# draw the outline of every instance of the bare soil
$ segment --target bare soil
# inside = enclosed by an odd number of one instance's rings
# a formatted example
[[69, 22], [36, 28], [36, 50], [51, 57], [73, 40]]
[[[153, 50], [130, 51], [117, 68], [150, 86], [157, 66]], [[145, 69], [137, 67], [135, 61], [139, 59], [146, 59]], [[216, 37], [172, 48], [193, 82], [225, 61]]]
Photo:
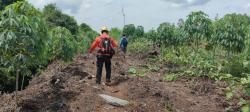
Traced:
[[[119, 56], [114, 56], [112, 63], [112, 86], [107, 86], [103, 85], [97, 86], [95, 82], [96, 67], [95, 58], [88, 59], [87, 57], [80, 55], [75, 58], [73, 62], [69, 64], [63, 64], [58, 61], [51, 64], [40, 76], [34, 77], [27, 89], [18, 92], [18, 111], [23, 112], [172, 112], [223, 112], [229, 103], [225, 101], [224, 89], [227, 87], [222, 83], [217, 83], [206, 78], [198, 78], [194, 79], [188, 78], [183, 78], [174, 82], [165, 82], [163, 78], [165, 74], [164, 69], [172, 69], [179, 66], [170, 64], [161, 69], [159, 72], [153, 72], [149, 73], [144, 77], [139, 77], [133, 76], [128, 73], [128, 68], [132, 66], [138, 69], [143, 69], [140, 65], [147, 63], [146, 60], [139, 60], [133, 56], [129, 56], [124, 60]], [[15, 99], [14, 94], [5, 94], [0, 97], [0, 112], [15, 112]], [[129, 106], [121, 107], [112, 106], [103, 101], [97, 94], [105, 94], [129, 101]], [[105, 70], [104, 70], [102, 82], [105, 82]]]

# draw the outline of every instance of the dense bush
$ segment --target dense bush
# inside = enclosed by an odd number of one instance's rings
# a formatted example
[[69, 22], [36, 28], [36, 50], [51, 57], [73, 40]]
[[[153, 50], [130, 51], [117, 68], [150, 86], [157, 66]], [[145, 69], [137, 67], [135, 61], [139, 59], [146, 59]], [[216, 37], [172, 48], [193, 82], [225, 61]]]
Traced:
[[0, 10], [2, 10], [7, 6], [15, 2], [20, 1], [25, 1], [23, 0], [1, 0], [0, 3]]
[[147, 39], [143, 38], [140, 38], [136, 39], [133, 43], [128, 46], [129, 52], [135, 54], [141, 55], [151, 50], [152, 48], [152, 42]]
[[195, 43], [197, 50], [199, 43], [200, 45], [201, 40], [209, 40], [211, 38], [212, 30], [212, 22], [209, 18], [208, 15], [201, 11], [197, 11], [199, 12], [192, 12], [192, 13], [188, 15], [187, 19], [184, 23], [184, 25], [183, 27], [187, 38], [189, 43]]
[[166, 46], [172, 46], [175, 41], [176, 37], [175, 39], [175, 26], [169, 23], [162, 23], [157, 29], [158, 36], [157, 40], [158, 38], [160, 43], [159, 44]]
[[119, 39], [120, 39], [122, 35], [122, 31], [120, 29], [116, 28], [112, 28], [110, 31], [110, 36], [114, 38], [115, 40], [119, 41]]
[[213, 41], [223, 48], [223, 49], [227, 50], [228, 53], [233, 52], [238, 52], [238, 53], [243, 51], [246, 45], [246, 40], [249, 39], [249, 22], [248, 17], [240, 14], [229, 14], [215, 22], [214, 33], [213, 37]]
[[87, 31], [89, 32], [85, 32], [78, 37], [80, 37], [79, 40], [79, 44], [78, 42], [79, 46], [79, 52], [82, 53], [87, 53], [88, 49], [90, 48], [91, 44], [94, 40], [99, 34], [97, 32], [93, 31]]
[[[73, 56], [77, 53], [78, 44], [79, 45], [75, 39], [71, 34], [72, 30], [71, 28], [76, 29], [74, 33], [78, 32], [78, 27], [74, 22], [71, 17], [64, 15], [67, 20], [63, 20], [64, 23], [68, 25], [69, 30], [64, 27], [57, 27], [62, 25], [60, 24], [53, 24], [53, 22], [48, 21], [48, 17], [44, 17], [44, 14], [35, 8], [27, 2], [18, 2], [8, 6], [0, 12], [0, 75], [0, 91], [13, 91], [15, 87], [15, 80], [16, 80], [19, 75], [26, 79], [38, 73], [39, 69], [44, 69], [48, 64], [56, 59], [61, 59], [67, 61], [72, 60]], [[26, 82], [22, 82], [22, 87]], [[70, 26], [77, 26], [74, 28]], [[52, 25], [54, 27], [48, 27]], [[54, 17], [53, 12], [51, 12]]]
[[134, 35], [136, 28], [134, 24], [128, 24], [130, 25], [125, 25], [123, 29], [123, 34], [124, 34], [129, 37], [132, 37]]
[[57, 8], [55, 4], [49, 4], [45, 6], [43, 10], [43, 14], [45, 19], [48, 23], [50, 27], [55, 27], [59, 26], [67, 28], [69, 31], [70, 29], [70, 31], [72, 35], [76, 35], [78, 34], [78, 30], [79, 28], [75, 19], [72, 17], [68, 15], [63, 13], [58, 9]]
[[63, 27], [55, 27], [57, 28], [53, 28], [50, 32], [51, 40], [52, 40], [50, 44], [51, 48], [50, 50], [51, 56], [51, 60], [60, 59], [62, 59], [66, 61], [71, 60], [76, 53], [77, 51], [77, 44], [76, 40], [72, 37], [72, 35], [69, 30]]
[[134, 36], [138, 38], [139, 37], [143, 37], [144, 35], [144, 27], [142, 26], [137, 26], [134, 33]]
[[152, 41], [154, 45], [156, 45], [161, 42], [160, 41], [157, 37], [158, 37], [158, 34], [156, 30], [152, 29], [153, 30], [148, 31], [145, 35], [146, 38]]
[[15, 80], [15, 72], [19, 72], [23, 75], [31, 75], [31, 69], [38, 68], [42, 65], [46, 64], [48, 47], [47, 45], [48, 39], [48, 31], [46, 23], [42, 18], [40, 12], [31, 5], [26, 2], [19, 2], [9, 6], [1, 13], [0, 26], [0, 61], [1, 59], [0, 66], [0, 71], [6, 76], [8, 80]]
[[82, 23], [79, 27], [79, 31], [84, 32], [92, 31], [91, 27], [85, 23]]

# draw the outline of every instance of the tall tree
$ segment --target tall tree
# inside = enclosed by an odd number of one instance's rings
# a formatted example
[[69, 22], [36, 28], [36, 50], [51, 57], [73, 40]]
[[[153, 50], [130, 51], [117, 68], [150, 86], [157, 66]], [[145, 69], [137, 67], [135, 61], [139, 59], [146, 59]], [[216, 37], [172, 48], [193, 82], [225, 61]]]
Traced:
[[144, 36], [144, 27], [142, 26], [137, 26], [134, 33], [135, 37], [140, 37]]
[[50, 27], [55, 27], [59, 26], [67, 28], [72, 34], [72, 35], [76, 35], [78, 32], [78, 26], [76, 20], [72, 17], [68, 15], [63, 13], [57, 8], [55, 4], [49, 4], [44, 7], [43, 12], [44, 16]]
[[124, 34], [129, 37], [134, 35], [136, 29], [134, 24], [128, 24], [130, 25], [125, 25], [123, 29], [123, 34]]
[[25, 1], [23, 0], [1, 0], [0, 3], [0, 10], [3, 10], [6, 6], [18, 1]]
[[158, 35], [156, 30], [152, 29], [150, 30], [145, 34], [147, 39], [149, 39], [153, 42], [154, 46], [161, 43], [158, 42], [160, 42], [157, 37], [159, 37], [156, 35]]
[[80, 31], [86, 32], [91, 31], [92, 31], [92, 28], [88, 25], [86, 23], [82, 23], [79, 27]]
[[[16, 79], [16, 90], [20, 89], [19, 88], [18, 83], [19, 72], [23, 76], [32, 74], [31, 73], [30, 67], [37, 67], [41, 66], [46, 63], [47, 56], [46, 55], [48, 46], [47, 45], [48, 40], [49, 40], [48, 36], [47, 23], [42, 19], [42, 14], [30, 4], [26, 2], [19, 2], [6, 7], [3, 11], [0, 16], [1, 17], [0, 22], [0, 61], [0, 69], [8, 78], [12, 80]], [[14, 75], [16, 71], [16, 78]]]
[[185, 21], [181, 18], [180, 20], [179, 18], [177, 25], [179, 28], [183, 28], [184, 22]]
[[187, 38], [190, 43], [195, 43], [196, 47], [196, 51], [198, 48], [198, 46], [200, 42], [200, 40], [205, 39], [210, 39], [212, 32], [212, 23], [211, 19], [209, 19], [208, 15], [201, 11], [197, 11], [199, 12], [193, 12], [190, 14], [189, 14], [187, 19], [184, 24], [184, 31], [186, 32], [186, 36]]
[[157, 29], [158, 34], [158, 38], [161, 45], [167, 46], [168, 45], [172, 45], [172, 43], [174, 39], [174, 34], [175, 26], [169, 23], [162, 23]]
[[117, 28], [112, 28], [110, 31], [111, 38], [112, 36], [115, 40], [119, 40], [120, 36], [121, 38], [121, 32], [123, 32], [119, 29]]
[[213, 40], [218, 44], [228, 51], [228, 55], [229, 57], [232, 52], [242, 52], [244, 49], [246, 45], [246, 43], [245, 43], [249, 36], [249, 23], [248, 16], [240, 14], [227, 14], [222, 18], [215, 22], [214, 33]]
[[50, 35], [52, 38], [52, 43], [50, 43], [50, 45], [52, 48], [50, 50], [52, 60], [57, 59], [62, 59], [66, 61], [71, 60], [75, 54], [77, 50], [77, 46], [76, 40], [72, 38], [72, 35], [69, 30], [63, 27], [56, 27], [52, 29], [51, 28]]

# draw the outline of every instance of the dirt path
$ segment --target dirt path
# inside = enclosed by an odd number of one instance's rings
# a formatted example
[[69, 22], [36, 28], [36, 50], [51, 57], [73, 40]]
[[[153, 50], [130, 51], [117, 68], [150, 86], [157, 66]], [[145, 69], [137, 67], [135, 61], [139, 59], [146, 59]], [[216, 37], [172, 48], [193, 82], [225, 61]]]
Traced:
[[[50, 65], [44, 73], [38, 77], [35, 77], [31, 82], [28, 88], [18, 93], [19, 94], [18, 103], [19, 111], [26, 112], [101, 112], [164, 112], [168, 111], [181, 112], [222, 112], [227, 104], [224, 100], [223, 91], [223, 87], [220, 86], [211, 81], [197, 79], [197, 86], [193, 87], [190, 87], [190, 80], [184, 79], [174, 82], [164, 82], [163, 80], [164, 73], [148, 73], [148, 75], [144, 77], [136, 77], [132, 76], [127, 73], [129, 66], [137, 67], [139, 69], [141, 64], [145, 64], [145, 60], [140, 61], [133, 57], [132, 56], [128, 57], [126, 61], [121, 61], [119, 57], [114, 57], [112, 64], [112, 80], [115, 84], [112, 86], [107, 86], [103, 85], [96, 87], [95, 83], [95, 78], [90, 76], [95, 76], [96, 70], [95, 59], [87, 59], [83, 56], [78, 56], [72, 64], [63, 65], [56, 62]], [[128, 106], [122, 107], [111, 106], [101, 99], [97, 94], [105, 94], [126, 100], [130, 102]], [[0, 112], [6, 112], [13, 111], [15, 102], [13, 94], [7, 94], [0, 97], [2, 99], [0, 102]], [[205, 93], [200, 89], [206, 89]], [[105, 79], [105, 75], [103, 75], [103, 79]]]

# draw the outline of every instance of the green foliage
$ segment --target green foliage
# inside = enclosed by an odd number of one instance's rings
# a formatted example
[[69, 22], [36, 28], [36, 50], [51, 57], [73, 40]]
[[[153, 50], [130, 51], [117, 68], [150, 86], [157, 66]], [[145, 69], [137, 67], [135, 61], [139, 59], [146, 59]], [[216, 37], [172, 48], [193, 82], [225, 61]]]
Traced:
[[249, 24], [248, 17], [240, 14], [228, 14], [223, 18], [215, 22], [214, 32], [213, 39], [215, 43], [222, 47], [229, 52], [242, 52], [244, 49], [246, 45], [245, 46], [245, 42], [249, 35]]
[[144, 70], [140, 71], [142, 70], [138, 71], [135, 69], [137, 68], [131, 67], [128, 69], [128, 73], [132, 75], [133, 76], [134, 76], [138, 77], [136, 76], [140, 77], [144, 77], [145, 76], [147, 71], [145, 70]]
[[177, 26], [174, 30], [174, 36], [171, 40], [170, 42], [172, 46], [176, 47], [182, 45], [184, 45], [186, 41], [185, 34], [182, 28], [177, 28]]
[[21, 72], [21, 75], [31, 75], [30, 68], [38, 68], [42, 65], [47, 64], [47, 55], [46, 57], [48, 45], [47, 43], [48, 39], [48, 31], [46, 22], [42, 19], [41, 14], [38, 10], [36, 10], [33, 6], [26, 2], [18, 2], [5, 8], [5, 10], [1, 13], [0, 26], [0, 54], [5, 54], [0, 56], [0, 72], [7, 76], [7, 78], [13, 81], [15, 78], [14, 74], [17, 70]]
[[183, 29], [178, 28], [173, 25], [172, 25], [169, 23], [164, 23], [160, 24], [160, 25], [157, 30], [158, 36], [157, 34], [158, 38], [152, 40], [157, 41], [157, 44], [160, 44], [166, 46], [171, 46], [176, 47], [184, 42], [184, 34], [182, 30]]
[[125, 25], [123, 29], [123, 34], [124, 34], [128, 37], [130, 41], [134, 41], [139, 38], [142, 38], [144, 35], [144, 27], [142, 26], [137, 26], [136, 28], [134, 24], [128, 24], [130, 25]]
[[91, 28], [90, 27], [90, 26], [84, 23], [82, 23], [79, 28], [79, 33], [77, 37], [78, 45], [78, 52], [81, 53], [87, 53], [87, 51], [89, 48], [91, 44], [98, 35], [98, 33]]
[[129, 37], [132, 37], [134, 35], [136, 28], [134, 24], [128, 24], [130, 25], [125, 25], [123, 29], [123, 34], [124, 34]]
[[136, 74], [137, 72], [135, 68], [129, 68], [128, 71], [128, 73], [132, 74]]
[[80, 33], [79, 40], [78, 39], [79, 43], [78, 41], [79, 46], [78, 44], [79, 48], [78, 49], [80, 53], [87, 53], [87, 51], [91, 45], [91, 44], [98, 35], [98, 33], [94, 31], [90, 31], [86, 32]]
[[0, 10], [2, 10], [4, 8], [3, 3], [3, 1], [0, 1], [1, 6], [0, 4]]
[[75, 40], [73, 39], [71, 34], [69, 30], [63, 27], [56, 27], [50, 31], [50, 36], [52, 37], [52, 41], [50, 46], [52, 46], [52, 48], [50, 52], [52, 57], [51, 61], [52, 60], [57, 59], [62, 59], [66, 61], [71, 60], [77, 51], [77, 44]]
[[121, 36], [122, 31], [120, 29], [116, 28], [112, 28], [110, 31], [110, 36], [114, 38], [114, 39], [118, 41], [122, 35]]
[[[244, 55], [246, 60], [250, 60], [250, 53], [249, 55], [250, 49], [250, 45], [249, 40], [246, 40], [245, 45], [246, 43], [246, 46], [244, 52], [242, 52], [242, 55]], [[249, 26], [249, 28], [250, 28], [250, 27]], [[250, 36], [250, 33], [249, 34]], [[248, 37], [249, 37], [249, 36], [248, 35]]]
[[79, 27], [80, 31], [85, 32], [92, 31], [91, 27], [85, 23], [82, 23]]
[[10, 63], [19, 63], [21, 59], [25, 63], [31, 65], [35, 65], [40, 62], [44, 59], [43, 55], [45, 52], [48, 38], [47, 29], [45, 21], [44, 21], [38, 17], [42, 17], [36, 9], [26, 2], [20, 2], [10, 6], [5, 10], [3, 12], [1, 16], [1, 20], [0, 24], [1, 28], [0, 32], [1, 37], [0, 44], [1, 48], [0, 52], [7, 55], [2, 56], [4, 59], [15, 60], [15, 61]]
[[[52, 10], [47, 16], [47, 19], [42, 13], [27, 2], [18, 2], [13, 4], [6, 7], [0, 14], [0, 54], [5, 54], [0, 56], [0, 89], [9, 90], [13, 90], [16, 77], [15, 75], [19, 72], [21, 76], [29, 76], [36, 73], [41, 69], [48, 65], [47, 64], [55, 59], [71, 60], [76, 53], [79, 44], [76, 41], [69, 30], [63, 27], [58, 27], [55, 25], [49, 31], [48, 29], [48, 18], [52, 16], [57, 16], [58, 12]], [[59, 21], [63, 20], [63, 24], [59, 24], [61, 25], [67, 24], [69, 29], [73, 28], [78, 31], [78, 27], [76, 23], [72, 19], [74, 18], [67, 16], [69, 17], [62, 17], [61, 20], [53, 18], [55, 21]], [[49, 25], [53, 25], [53, 20]], [[72, 27], [77, 26], [76, 29]]]
[[157, 29], [159, 42], [161, 42], [158, 44], [164, 45], [166, 46], [171, 45], [174, 40], [174, 34], [175, 26], [170, 24], [171, 23], [162, 23]]
[[71, 31], [72, 35], [77, 35], [78, 33], [78, 26], [76, 20], [72, 17], [68, 15], [63, 13], [58, 9], [57, 8], [55, 4], [49, 4], [45, 6], [43, 10], [44, 17], [45, 19], [48, 23], [50, 27], [55, 27], [59, 26], [64, 27]]
[[[157, 60], [163, 64], [167, 62], [171, 62], [174, 67], [176, 65], [178, 70], [175, 70], [168, 75], [166, 75], [164, 79], [167, 81], [174, 81], [179, 77], [184, 75], [191, 77], [198, 77], [209, 78], [216, 81], [224, 81], [228, 83], [228, 89], [225, 94], [229, 101], [231, 100], [235, 100], [235, 94], [244, 93], [246, 94], [241, 96], [250, 95], [250, 57], [249, 53], [250, 49], [250, 30], [248, 17], [246, 15], [236, 14], [229, 14], [222, 18], [213, 22], [205, 13], [200, 11], [198, 12], [192, 12], [185, 21], [186, 22], [181, 22], [176, 26], [169, 23], [162, 23], [157, 29], [157, 31], [151, 30], [142, 37], [138, 38], [131, 42], [129, 48], [129, 52], [137, 54], [143, 54], [146, 52], [150, 51], [152, 46], [160, 44], [161, 48], [161, 53]], [[249, 104], [237, 97], [239, 101], [239, 105], [242, 109], [243, 112], [249, 109]], [[150, 66], [151, 68], [150, 70], [148, 65], [147, 72], [154, 72], [154, 66]], [[197, 45], [194, 53], [192, 44]], [[226, 59], [226, 55], [231, 54], [230, 58]], [[153, 59], [153, 62], [157, 63], [157, 62]], [[142, 73], [136, 73], [139, 74], [144, 74]], [[236, 53], [232, 55], [231, 53]]]
[[143, 37], [144, 35], [144, 27], [142, 26], [137, 26], [134, 33], [134, 36], [138, 38], [139, 37]]
[[156, 65], [152, 65], [148, 67], [149, 71], [152, 72], [157, 72], [161, 69]]
[[[163, 23], [155, 30], [151, 30], [145, 33], [142, 26], [136, 26], [132, 24], [127, 25], [123, 28], [123, 32], [132, 42], [129, 46], [129, 52], [141, 55], [153, 49], [151, 45], [158, 44], [162, 45], [162, 54], [155, 59], [151, 59], [151, 64], [145, 70], [138, 70], [132, 67], [127, 71], [134, 76], [145, 76], [147, 72], [159, 72], [160, 66], [155, 64], [158, 60], [163, 63], [170, 62], [174, 65], [178, 65], [177, 70], [165, 76], [165, 81], [173, 81], [184, 75], [195, 77], [208, 77], [214, 80], [227, 82], [229, 86], [226, 91], [226, 96], [229, 100], [233, 99], [239, 90], [250, 96], [250, 57], [249, 53], [250, 49], [250, 34], [249, 19], [246, 15], [236, 14], [229, 14], [222, 18], [212, 23], [208, 16], [203, 12], [192, 12], [185, 21], [180, 20], [178, 26], [168, 23]], [[83, 23], [78, 27], [76, 20], [74, 18], [62, 13], [54, 4], [47, 5], [42, 13], [27, 2], [18, 2], [6, 7], [5, 6], [13, 2], [4, 3], [0, 1], [0, 58], [0, 91], [5, 88], [13, 88], [15, 78], [15, 74], [18, 70], [22, 76], [29, 76], [45, 66], [50, 62], [56, 59], [61, 59], [67, 61], [71, 60], [77, 52], [86, 53], [90, 45], [99, 34], [92, 30], [87, 24]], [[239, 97], [238, 106], [242, 107], [241, 111], [248, 112], [249, 108], [247, 100]], [[122, 31], [117, 28], [112, 28], [109, 34], [117, 40], [119, 40]], [[212, 44], [214, 53], [198, 46], [204, 43]], [[235, 52], [239, 54], [230, 55], [230, 60], [226, 60], [224, 56], [225, 52], [221, 48], [225, 49], [229, 54]], [[195, 43], [197, 48], [195, 54], [191, 49], [191, 47], [186, 45], [186, 41], [190, 44]], [[4, 6], [6, 10], [1, 10]], [[73, 37], [78, 35], [78, 39]]]
[[245, 54], [244, 53], [242, 54], [236, 55], [231, 58], [233, 59], [228, 60], [224, 59], [224, 61], [220, 62], [220, 67], [221, 65], [220, 69], [221, 67], [220, 71], [227, 74], [230, 74], [235, 77], [247, 77], [249, 75], [250, 71], [250, 62], [247, 58]]
[[189, 43], [191, 43], [195, 42], [197, 49], [200, 42], [200, 40], [204, 39], [209, 40], [211, 36], [212, 32], [212, 23], [208, 16], [208, 15], [201, 11], [197, 11], [199, 12], [193, 12], [190, 14], [189, 14], [187, 19], [184, 24], [184, 28], [185, 34], [187, 38]]
[[249, 105], [245, 104], [247, 105], [244, 105], [241, 109], [242, 112], [249, 112], [250, 110]]
[[[204, 49], [200, 49], [195, 53], [194, 53], [185, 46], [180, 48], [180, 57], [175, 56], [175, 52], [174, 52], [170, 50], [166, 50], [162, 58], [166, 61], [170, 61], [172, 62], [183, 66], [182, 68], [183, 70], [176, 73], [172, 73], [164, 78], [167, 81], [173, 81], [179, 77], [185, 75], [185, 76], [198, 77], [208, 77], [211, 79], [218, 81], [223, 81], [227, 82], [229, 86], [227, 89], [225, 94], [227, 99], [230, 101], [234, 99], [236, 94], [240, 94], [237, 92], [241, 91], [247, 95], [249, 95], [250, 91], [249, 86], [250, 88], [249, 62], [250, 63], [249, 61], [245, 60], [244, 56], [236, 56], [231, 60], [229, 61], [219, 56], [215, 56], [211, 55], [211, 51], [208, 51]], [[242, 105], [238, 105], [244, 109], [247, 108], [248, 104], [249, 103]]]
[[145, 37], [153, 42], [154, 45], [158, 44], [159, 42], [160, 44], [160, 40], [156, 37], [158, 37], [158, 34], [156, 30], [153, 29], [151, 30], [145, 34]]
[[146, 52], [150, 51], [152, 48], [149, 46], [153, 43], [148, 40], [144, 38], [139, 38], [137, 39], [132, 43], [128, 46], [128, 51], [135, 54], [140, 54], [138, 55], [143, 54]]
[[0, 10], [3, 10], [6, 6], [14, 3], [18, 1], [25, 1], [23, 0], [1, 0], [0, 3]]
[[184, 20], [183, 19], [179, 19], [177, 25], [178, 28], [183, 28], [184, 26]]
[[179, 76], [176, 74], [169, 74], [165, 76], [164, 80], [169, 81], [169, 82], [177, 80]]
[[229, 92], [226, 93], [226, 98], [228, 99], [232, 99], [232, 98], [234, 94], [235, 93]]

